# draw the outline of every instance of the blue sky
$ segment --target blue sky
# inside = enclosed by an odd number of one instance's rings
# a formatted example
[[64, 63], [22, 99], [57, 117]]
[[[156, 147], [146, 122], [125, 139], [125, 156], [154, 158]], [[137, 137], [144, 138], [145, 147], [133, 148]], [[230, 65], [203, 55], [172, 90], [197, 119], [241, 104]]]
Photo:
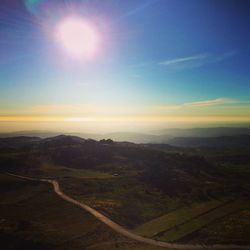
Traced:
[[[250, 1], [236, 0], [126, 0], [57, 1], [49, 0], [2, 0], [0, 7], [0, 119], [0, 129], [5, 130], [11, 125], [11, 129], [30, 129], [34, 125], [33, 120], [41, 117], [39, 130], [47, 121], [45, 129], [54, 128], [51, 119], [60, 122], [69, 117], [81, 122], [64, 129], [79, 129], [88, 118], [92, 123], [88, 126], [99, 123], [98, 129], [103, 126], [103, 121], [117, 123], [114, 129], [119, 130], [130, 127], [140, 129], [138, 117], [141, 123], [151, 124], [145, 130], [156, 127], [183, 126], [244, 125], [250, 122], [250, 47]], [[83, 17], [91, 23], [98, 32], [100, 42], [97, 54], [93, 60], [74, 60], [64, 53], [54, 38], [55, 26], [66, 16], [76, 16]], [[214, 122], [208, 124], [209, 119]]]

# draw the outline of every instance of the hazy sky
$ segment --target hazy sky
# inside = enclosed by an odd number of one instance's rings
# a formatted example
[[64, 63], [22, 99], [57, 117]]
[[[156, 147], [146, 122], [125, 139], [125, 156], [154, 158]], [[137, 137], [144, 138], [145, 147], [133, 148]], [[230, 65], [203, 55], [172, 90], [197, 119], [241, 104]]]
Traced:
[[[228, 125], [232, 126], [247, 125], [250, 121], [250, 1], [236, 0], [85, 0], [1, 0], [0, 7], [0, 131], [6, 131], [38, 129], [69, 131], [106, 131], [110, 130], [143, 131], [167, 127], [201, 127]], [[67, 17], [80, 17], [90, 24], [97, 36], [96, 52], [93, 56], [77, 59], [66, 53], [56, 38], [57, 26]]]

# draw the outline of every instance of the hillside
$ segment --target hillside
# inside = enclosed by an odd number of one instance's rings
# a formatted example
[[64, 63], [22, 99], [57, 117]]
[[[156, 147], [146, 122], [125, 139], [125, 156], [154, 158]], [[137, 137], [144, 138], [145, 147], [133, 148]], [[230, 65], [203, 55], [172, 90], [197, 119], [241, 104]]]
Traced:
[[[250, 198], [249, 174], [249, 153], [235, 150], [228, 159], [228, 152], [223, 150], [210, 151], [208, 155], [205, 151], [174, 147], [164, 144], [138, 144], [123, 142], [115, 142], [109, 139], [98, 141], [72, 136], [61, 135], [46, 139], [22, 137], [0, 139], [0, 168], [2, 174], [9, 172], [39, 178], [50, 178], [58, 180], [63, 191], [77, 200], [81, 201], [96, 209], [121, 225], [139, 232], [143, 235], [149, 226], [159, 233], [148, 236], [156, 239], [194, 242], [197, 236], [202, 243], [205, 234], [211, 235], [210, 226], [213, 222], [219, 223], [227, 215], [240, 213], [239, 219], [244, 220], [246, 215], [243, 211], [249, 211], [249, 205], [246, 201]], [[250, 228], [245, 224], [242, 230], [241, 244], [248, 243], [246, 235]], [[233, 230], [230, 226], [230, 231], [220, 239], [216, 238], [217, 242], [227, 242]], [[160, 218], [176, 218], [171, 223]], [[232, 244], [240, 239], [231, 240]], [[4, 191], [4, 182], [0, 185]], [[8, 235], [12, 235], [12, 231], [8, 231]], [[26, 188], [22, 193], [29, 192]], [[183, 214], [189, 215], [188, 220]], [[9, 213], [5, 211], [7, 218]], [[211, 236], [209, 242], [213, 242]], [[203, 228], [208, 230], [199, 231]]]
[[[208, 140], [211, 138], [225, 138], [229, 137], [233, 139], [234, 137], [238, 137], [243, 135], [250, 136], [250, 128], [244, 128], [222, 127], [215, 127], [213, 128], [203, 128], [181, 129], [171, 129], [157, 130], [146, 133], [130, 132], [118, 132], [98, 134], [90, 133], [72, 132], [67, 133], [67, 135], [75, 136], [87, 139], [101, 140], [102, 139], [111, 139], [115, 141], [126, 141], [136, 143], [157, 143], [159, 144], [164, 143], [176, 145], [176, 138], [182, 138], [189, 138], [193, 139], [198, 138]], [[48, 138], [58, 136], [62, 133], [58, 132], [44, 131], [18, 131], [20, 132], [4, 133], [0, 134], [0, 138], [13, 137], [23, 137], [21, 136], [33, 137]]]

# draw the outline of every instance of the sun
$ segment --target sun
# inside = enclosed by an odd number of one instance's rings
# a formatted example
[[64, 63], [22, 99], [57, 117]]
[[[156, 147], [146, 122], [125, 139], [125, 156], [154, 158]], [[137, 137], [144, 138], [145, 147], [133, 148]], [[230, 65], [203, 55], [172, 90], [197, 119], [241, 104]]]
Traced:
[[71, 56], [75, 58], [88, 58], [92, 57], [95, 53], [97, 49], [97, 34], [94, 28], [87, 22], [83, 18], [77, 17], [67, 17], [60, 22], [57, 27], [56, 32], [57, 39], [67, 53]]

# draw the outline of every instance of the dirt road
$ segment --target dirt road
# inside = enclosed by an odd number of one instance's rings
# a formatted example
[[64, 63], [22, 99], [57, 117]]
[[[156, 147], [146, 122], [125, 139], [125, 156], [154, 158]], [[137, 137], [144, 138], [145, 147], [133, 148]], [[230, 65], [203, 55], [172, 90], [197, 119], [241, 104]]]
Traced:
[[8, 175], [9, 175], [23, 179], [34, 181], [40, 181], [52, 184], [55, 193], [59, 196], [66, 201], [76, 205], [80, 207], [94, 216], [115, 231], [127, 237], [136, 241], [152, 245], [166, 248], [171, 249], [180, 249], [184, 250], [189, 249], [215, 249], [213, 250], [232, 249], [236, 250], [239, 249], [250, 249], [250, 246], [234, 245], [205, 245], [183, 244], [169, 243], [167, 242], [159, 241], [141, 236], [121, 226], [110, 219], [96, 210], [83, 203], [80, 202], [63, 193], [60, 189], [59, 183], [55, 180], [43, 179], [37, 179], [29, 177], [11, 174], [9, 172]]

